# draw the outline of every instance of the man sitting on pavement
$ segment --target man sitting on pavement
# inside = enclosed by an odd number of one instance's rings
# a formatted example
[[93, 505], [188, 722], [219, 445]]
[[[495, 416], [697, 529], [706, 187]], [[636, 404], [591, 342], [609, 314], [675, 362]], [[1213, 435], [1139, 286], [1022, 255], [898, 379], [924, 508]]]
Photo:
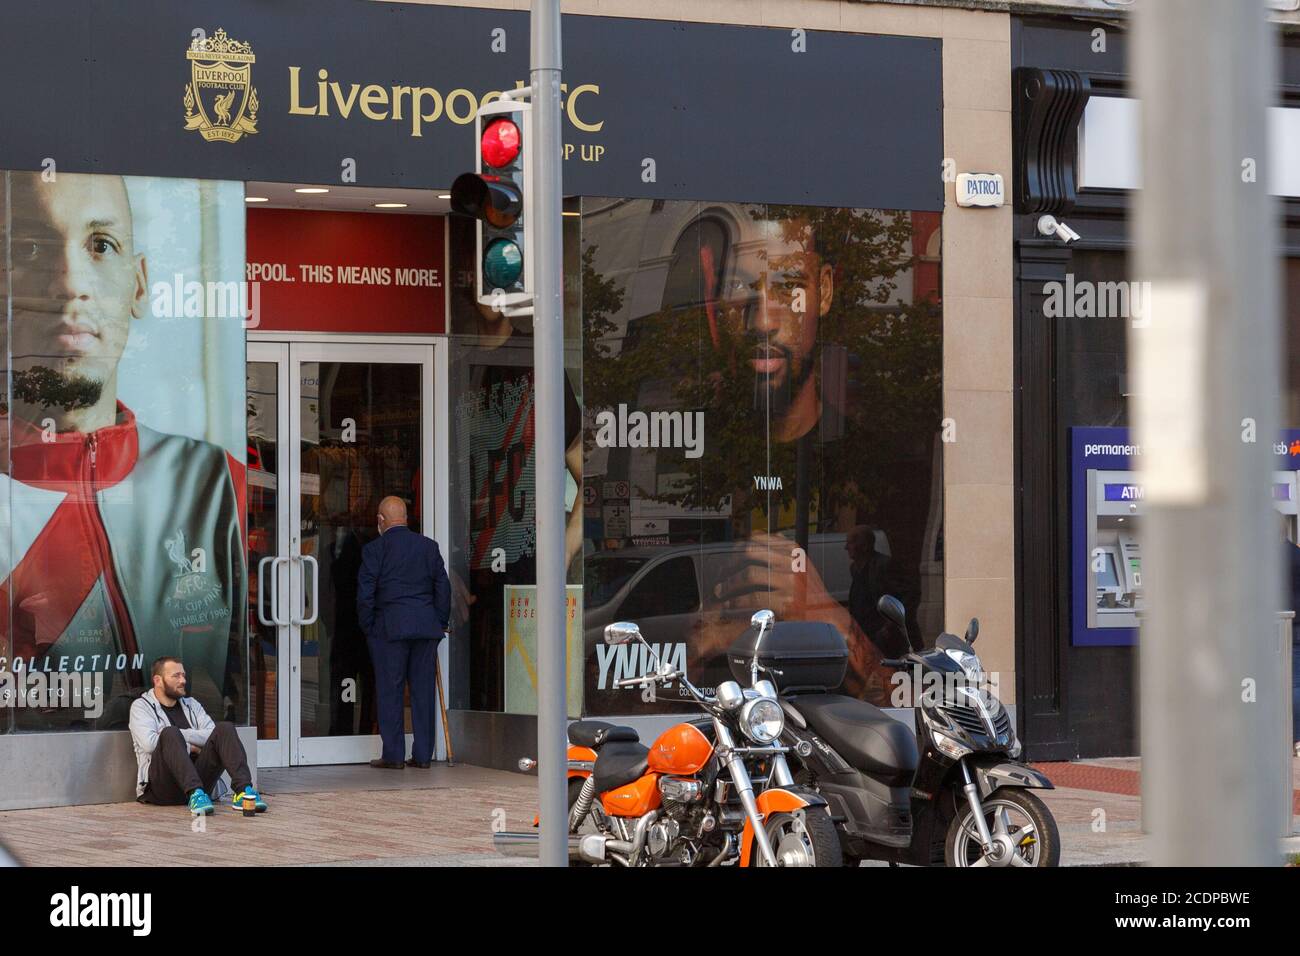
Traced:
[[198, 701], [186, 695], [186, 674], [183, 664], [174, 657], [160, 657], [152, 666], [152, 687], [131, 704], [129, 725], [138, 764], [137, 800], [158, 805], [179, 805], [187, 803], [192, 815], [211, 815], [214, 807], [209, 792], [220, 798], [226, 787], [221, 775], [228, 773], [233, 790], [232, 807], [241, 811], [246, 800], [252, 801], [258, 813], [266, 811], [267, 805], [253, 786], [245, 751], [231, 722], [214, 723]]

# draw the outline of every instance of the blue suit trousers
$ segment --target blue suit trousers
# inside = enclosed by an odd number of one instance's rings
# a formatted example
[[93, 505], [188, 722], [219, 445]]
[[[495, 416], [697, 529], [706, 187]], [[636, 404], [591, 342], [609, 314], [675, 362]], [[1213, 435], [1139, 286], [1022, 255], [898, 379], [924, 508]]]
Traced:
[[405, 761], [405, 736], [403, 714], [404, 689], [409, 685], [413, 739], [411, 759], [420, 762], [430, 762], [433, 756], [436, 706], [435, 665], [438, 639], [390, 640], [370, 638], [368, 642], [375, 671], [378, 725], [383, 744], [382, 759], [397, 762]]

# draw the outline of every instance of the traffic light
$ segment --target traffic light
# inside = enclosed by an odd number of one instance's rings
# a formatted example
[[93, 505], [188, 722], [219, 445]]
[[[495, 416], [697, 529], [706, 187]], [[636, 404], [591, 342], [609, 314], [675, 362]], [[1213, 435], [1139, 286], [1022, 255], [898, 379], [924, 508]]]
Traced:
[[451, 186], [451, 213], [472, 217], [477, 221], [476, 262], [478, 300], [509, 316], [531, 315], [533, 295], [528, 258], [531, 234], [530, 197], [525, 149], [529, 139], [530, 103], [503, 99], [481, 107], [476, 118], [476, 172], [459, 175]]

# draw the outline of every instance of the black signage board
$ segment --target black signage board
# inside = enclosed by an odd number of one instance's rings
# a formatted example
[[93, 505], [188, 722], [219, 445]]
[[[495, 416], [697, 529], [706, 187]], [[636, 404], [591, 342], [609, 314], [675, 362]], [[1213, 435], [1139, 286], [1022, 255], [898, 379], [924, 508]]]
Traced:
[[[528, 16], [525, 12], [344, 0], [44, 0], [6, 7], [0, 32], [0, 168], [39, 169], [52, 160], [61, 170], [207, 178], [444, 189], [473, 162], [473, 114], [487, 94], [528, 82]], [[569, 15], [564, 17], [564, 190], [569, 194], [940, 210], [942, 206], [941, 46], [939, 40]]]

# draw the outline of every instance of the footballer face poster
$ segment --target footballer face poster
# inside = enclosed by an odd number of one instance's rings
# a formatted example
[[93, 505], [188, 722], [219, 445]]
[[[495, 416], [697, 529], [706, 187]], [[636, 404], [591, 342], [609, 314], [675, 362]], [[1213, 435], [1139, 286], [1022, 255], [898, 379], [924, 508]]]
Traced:
[[245, 513], [244, 210], [242, 183], [46, 172], [0, 172], [0, 300], [6, 307], [7, 384], [0, 428], [0, 669], [13, 687], [33, 686], [40, 675], [88, 695], [87, 706], [18, 706], [0, 711], [0, 732], [124, 727], [130, 701], [150, 686], [149, 671], [157, 657], [174, 656], [185, 664], [190, 692], [217, 718], [247, 722]]

